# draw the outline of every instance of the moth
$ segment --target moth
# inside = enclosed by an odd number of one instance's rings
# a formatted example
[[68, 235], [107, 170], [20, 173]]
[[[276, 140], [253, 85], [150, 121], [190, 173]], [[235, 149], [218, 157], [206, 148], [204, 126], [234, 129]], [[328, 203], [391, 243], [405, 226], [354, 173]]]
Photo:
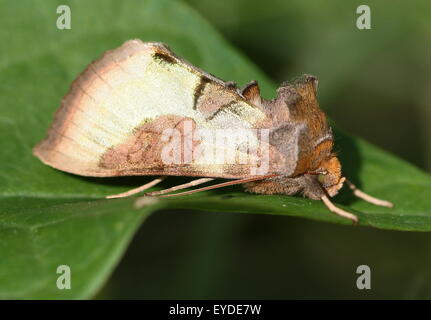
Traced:
[[[358, 197], [377, 205], [392, 207], [392, 203], [375, 198], [362, 192], [342, 175], [340, 162], [333, 150], [334, 137], [325, 115], [317, 103], [317, 79], [310, 75], [303, 75], [291, 83], [285, 82], [277, 89], [276, 98], [268, 100], [261, 97], [258, 83], [254, 80], [240, 89], [234, 82], [225, 82], [175, 55], [165, 44], [130, 40], [116, 49], [105, 52], [102, 57], [88, 65], [72, 84], [70, 89], [63, 99], [45, 139], [34, 148], [34, 155], [51, 167], [76, 175], [97, 177], [136, 176], [156, 176], [155, 180], [121, 194], [106, 196], [112, 198], [129, 196], [153, 187], [169, 176], [185, 176], [198, 178], [190, 182], [160, 191], [148, 192], [144, 196], [177, 196], [242, 183], [246, 191], [261, 194], [279, 194], [290, 195], [301, 193], [306, 197], [323, 202], [329, 210], [356, 223], [358, 217], [336, 206], [330, 201], [346, 183]], [[228, 179], [228, 181], [178, 193], [173, 192], [210, 182], [217, 178]]]

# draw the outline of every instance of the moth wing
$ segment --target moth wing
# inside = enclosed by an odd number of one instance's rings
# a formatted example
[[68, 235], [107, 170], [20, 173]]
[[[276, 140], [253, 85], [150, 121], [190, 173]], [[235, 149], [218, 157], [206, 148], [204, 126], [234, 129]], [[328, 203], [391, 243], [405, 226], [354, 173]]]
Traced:
[[[185, 121], [191, 121], [194, 127], [205, 129], [251, 128], [265, 116], [264, 112], [257, 107], [245, 101], [235, 88], [179, 58], [161, 43], [146, 43], [139, 40], [129, 40], [118, 48], [107, 52], [99, 59], [88, 66], [77, 78], [64, 98], [45, 139], [34, 148], [34, 153], [42, 162], [60, 170], [80, 175], [89, 176], [153, 175], [157, 174], [226, 177], [245, 177], [250, 165], [239, 163], [209, 165], [198, 161], [193, 161], [181, 164], [166, 164], [161, 159], [162, 147], [168, 142], [163, 140], [163, 135], [166, 129], [184, 128]], [[225, 173], [228, 166], [230, 174]]]

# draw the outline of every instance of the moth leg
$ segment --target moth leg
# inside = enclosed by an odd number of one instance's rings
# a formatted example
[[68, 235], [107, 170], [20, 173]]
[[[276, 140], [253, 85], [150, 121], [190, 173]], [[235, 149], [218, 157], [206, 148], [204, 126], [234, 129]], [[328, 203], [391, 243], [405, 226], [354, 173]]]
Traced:
[[162, 176], [160, 177], [155, 179], [141, 186], [127, 191], [122, 193], [106, 196], [105, 198], [109, 199], [116, 198], [121, 198], [130, 196], [143, 191], [156, 185], [166, 179], [166, 176]]
[[180, 196], [196, 193], [209, 190], [216, 189], [224, 187], [233, 185], [242, 184], [254, 181], [268, 179], [266, 178], [271, 178], [277, 176], [276, 174], [268, 174], [270, 175], [256, 177], [240, 179], [238, 179], [231, 181], [221, 183], [191, 190], [173, 194], [162, 195], [161, 197], [165, 197]]
[[358, 217], [355, 215], [337, 207], [332, 203], [326, 195], [324, 196], [322, 196], [321, 199], [328, 209], [332, 212], [338, 215], [346, 218], [351, 220], [354, 224], [357, 224], [358, 222]]
[[357, 197], [362, 199], [367, 202], [371, 203], [375, 205], [387, 207], [392, 208], [394, 204], [388, 201], [376, 198], [365, 193], [356, 187], [353, 183], [346, 179], [345, 181], [349, 187], [353, 192], [353, 194]]
[[177, 186], [164, 190], [148, 193], [145, 195], [152, 196], [157, 195], [161, 195], [161, 197], [180, 196], [200, 192], [220, 188], [224, 187], [238, 184], [242, 184], [254, 181], [268, 179], [266, 178], [271, 178], [277, 176], [276, 174], [270, 174], [268, 175], [249, 178], [239, 179], [208, 186], [179, 193], [163, 195], [170, 192], [183, 189], [191, 186], [195, 186], [209, 181], [214, 180], [214, 178], [205, 178], [194, 180], [188, 183], [181, 185]]
[[214, 180], [214, 178], [200, 178], [184, 184], [179, 185], [166, 189], [163, 190], [146, 193], [145, 196], [156, 196], [161, 195], [175, 191], [195, 186]]

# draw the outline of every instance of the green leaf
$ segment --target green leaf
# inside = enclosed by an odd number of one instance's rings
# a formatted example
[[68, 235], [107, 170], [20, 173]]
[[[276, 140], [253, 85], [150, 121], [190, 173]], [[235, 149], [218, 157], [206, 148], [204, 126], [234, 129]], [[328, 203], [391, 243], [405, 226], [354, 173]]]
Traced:
[[[9, 1], [0, 2], [0, 39], [4, 46], [0, 59], [0, 162], [2, 166], [0, 180], [0, 298], [87, 298], [93, 296], [104, 283], [123, 254], [134, 233], [150, 212], [163, 208], [290, 215], [346, 224], [350, 223], [332, 214], [319, 202], [297, 197], [253, 195], [244, 193], [238, 186], [180, 198], [164, 199], [154, 205], [136, 211], [133, 206], [134, 199], [104, 200], [103, 196], [126, 190], [149, 181], [144, 177], [102, 179], [80, 177], [60, 172], [44, 165], [32, 155], [31, 148], [43, 138], [62, 97], [66, 93], [71, 82], [84, 67], [107, 49], [115, 48], [128, 39], [139, 38], [145, 41], [159, 41], [167, 43], [176, 53], [202, 68], [226, 80], [233, 80], [241, 85], [253, 79], [258, 80], [266, 97], [274, 96], [275, 85], [242, 55], [229, 46], [210, 25], [183, 3], [174, 1], [85, 1], [71, 3], [72, 30], [60, 30], [56, 29], [56, 9], [60, 1], [39, 1], [25, 0], [25, 4]], [[367, 192], [395, 203], [394, 209], [376, 207], [354, 199], [346, 189], [334, 201], [358, 215], [362, 225], [399, 230], [427, 231], [431, 229], [430, 177], [412, 166], [360, 140], [337, 132], [337, 145], [346, 175]], [[72, 272], [72, 290], [57, 290], [57, 268], [61, 265], [68, 265]], [[174, 178], [167, 180], [161, 187], [173, 185], [184, 179]]]

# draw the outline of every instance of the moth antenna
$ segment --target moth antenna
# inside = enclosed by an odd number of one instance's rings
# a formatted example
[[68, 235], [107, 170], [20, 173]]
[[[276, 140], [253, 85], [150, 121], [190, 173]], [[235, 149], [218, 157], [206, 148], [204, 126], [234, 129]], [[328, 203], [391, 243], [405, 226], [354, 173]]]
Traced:
[[357, 224], [358, 222], [358, 218], [357, 216], [342, 209], [335, 206], [329, 199], [326, 195], [324, 196], [322, 196], [321, 199], [328, 209], [332, 212], [338, 215], [346, 218], [351, 220], [354, 223], [352, 224]]
[[187, 183], [175, 186], [167, 189], [146, 193], [145, 196], [156, 196], [164, 194], [183, 189], [190, 187], [196, 186], [210, 181], [214, 180], [214, 178], [200, 178]]
[[105, 198], [109, 199], [118, 198], [122, 198], [130, 196], [143, 191], [152, 187], [156, 185], [166, 179], [166, 176], [162, 176], [160, 177], [155, 179], [141, 186], [127, 191], [122, 193], [106, 196]]
[[392, 208], [394, 204], [388, 201], [376, 198], [367, 194], [356, 187], [353, 183], [346, 179], [345, 181], [349, 187], [353, 192], [353, 194], [357, 197], [362, 199], [367, 202], [371, 203], [375, 205], [387, 207]]
[[174, 194], [168, 194], [162, 195], [159, 197], [163, 197], [180, 196], [195, 193], [210, 190], [224, 187], [234, 185], [246, 183], [264, 179], [271, 178], [277, 176], [276, 174], [270, 174], [272, 175], [267, 175], [263, 176], [250, 178], [240, 179], [222, 183], [217, 184], [205, 187], [192, 190]]

